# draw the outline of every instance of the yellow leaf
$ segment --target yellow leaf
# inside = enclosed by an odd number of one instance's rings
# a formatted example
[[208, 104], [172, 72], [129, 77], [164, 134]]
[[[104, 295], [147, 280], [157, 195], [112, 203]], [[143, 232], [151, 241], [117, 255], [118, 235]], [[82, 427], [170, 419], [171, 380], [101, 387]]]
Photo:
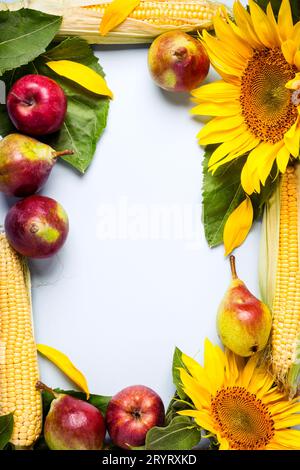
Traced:
[[67, 356], [58, 350], [46, 345], [41, 344], [37, 344], [37, 348], [38, 352], [44, 356], [57, 366], [62, 372], [82, 390], [86, 393], [88, 400], [90, 395], [88, 385], [86, 379], [82, 373], [77, 369]]
[[96, 94], [108, 96], [113, 99], [113, 94], [108, 87], [104, 78], [90, 68], [80, 63], [67, 60], [60, 60], [58, 61], [49, 61], [46, 65], [50, 68], [56, 73], [77, 83], [81, 86], [92, 92]]
[[253, 209], [251, 201], [249, 197], [246, 198], [230, 215], [227, 220], [225, 225], [223, 234], [223, 238], [225, 249], [225, 256], [229, 255], [234, 249], [242, 244], [247, 236], [252, 225], [253, 219]]
[[103, 37], [110, 31], [123, 22], [134, 9], [140, 4], [140, 0], [113, 0], [106, 9], [100, 25], [100, 33]]

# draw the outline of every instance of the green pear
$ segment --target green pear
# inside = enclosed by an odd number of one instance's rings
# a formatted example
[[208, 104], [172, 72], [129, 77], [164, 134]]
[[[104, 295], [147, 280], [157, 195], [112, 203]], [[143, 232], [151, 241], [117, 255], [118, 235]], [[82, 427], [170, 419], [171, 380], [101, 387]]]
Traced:
[[231, 283], [220, 305], [217, 316], [217, 328], [220, 339], [225, 346], [236, 354], [241, 356], [248, 357], [259, 351], [263, 350], [267, 344], [271, 329], [272, 323], [272, 318], [271, 313], [268, 307], [251, 293], [243, 282], [237, 276], [234, 256], [230, 256], [230, 261], [232, 277]]

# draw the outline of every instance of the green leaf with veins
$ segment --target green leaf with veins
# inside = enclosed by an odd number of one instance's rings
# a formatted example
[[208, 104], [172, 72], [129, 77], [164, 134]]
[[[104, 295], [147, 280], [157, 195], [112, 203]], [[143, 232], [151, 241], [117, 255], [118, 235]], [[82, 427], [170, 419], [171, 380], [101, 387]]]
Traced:
[[62, 17], [46, 14], [39, 11], [27, 9], [22, 9], [17, 11], [0, 11], [0, 76], [6, 71], [14, 69], [30, 62], [43, 53], [58, 31], [61, 24]]
[[200, 429], [191, 418], [184, 416], [176, 416], [167, 427], [155, 427], [149, 430], [146, 437], [145, 450], [189, 450], [194, 448], [201, 440], [201, 431]]

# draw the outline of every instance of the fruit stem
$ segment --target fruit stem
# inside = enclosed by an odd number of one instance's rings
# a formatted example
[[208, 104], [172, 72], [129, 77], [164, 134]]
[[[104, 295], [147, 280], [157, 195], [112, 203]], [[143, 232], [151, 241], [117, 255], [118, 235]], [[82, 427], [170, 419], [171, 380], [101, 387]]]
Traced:
[[236, 256], [231, 255], [229, 259], [230, 259], [230, 265], [232, 277], [232, 279], [236, 279], [238, 278], [236, 270], [235, 257]]
[[73, 155], [75, 151], [67, 149], [62, 151], [57, 151], [53, 152], [54, 159], [55, 158], [56, 158], [66, 155]]
[[38, 381], [36, 384], [36, 389], [40, 391], [46, 391], [53, 395], [56, 399], [58, 396], [58, 394], [52, 389], [43, 383], [44, 382]]

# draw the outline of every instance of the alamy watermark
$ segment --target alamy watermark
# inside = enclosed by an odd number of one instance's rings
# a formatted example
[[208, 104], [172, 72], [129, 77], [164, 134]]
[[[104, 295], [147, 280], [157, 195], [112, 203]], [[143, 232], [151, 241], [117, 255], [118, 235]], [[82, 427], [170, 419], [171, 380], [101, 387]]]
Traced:
[[164, 240], [169, 241], [181, 241], [185, 242], [185, 247], [189, 249], [198, 249], [201, 245], [201, 204], [152, 204], [130, 203], [127, 197], [121, 197], [117, 203], [100, 204], [97, 213], [97, 238], [101, 240], [160, 241]]

